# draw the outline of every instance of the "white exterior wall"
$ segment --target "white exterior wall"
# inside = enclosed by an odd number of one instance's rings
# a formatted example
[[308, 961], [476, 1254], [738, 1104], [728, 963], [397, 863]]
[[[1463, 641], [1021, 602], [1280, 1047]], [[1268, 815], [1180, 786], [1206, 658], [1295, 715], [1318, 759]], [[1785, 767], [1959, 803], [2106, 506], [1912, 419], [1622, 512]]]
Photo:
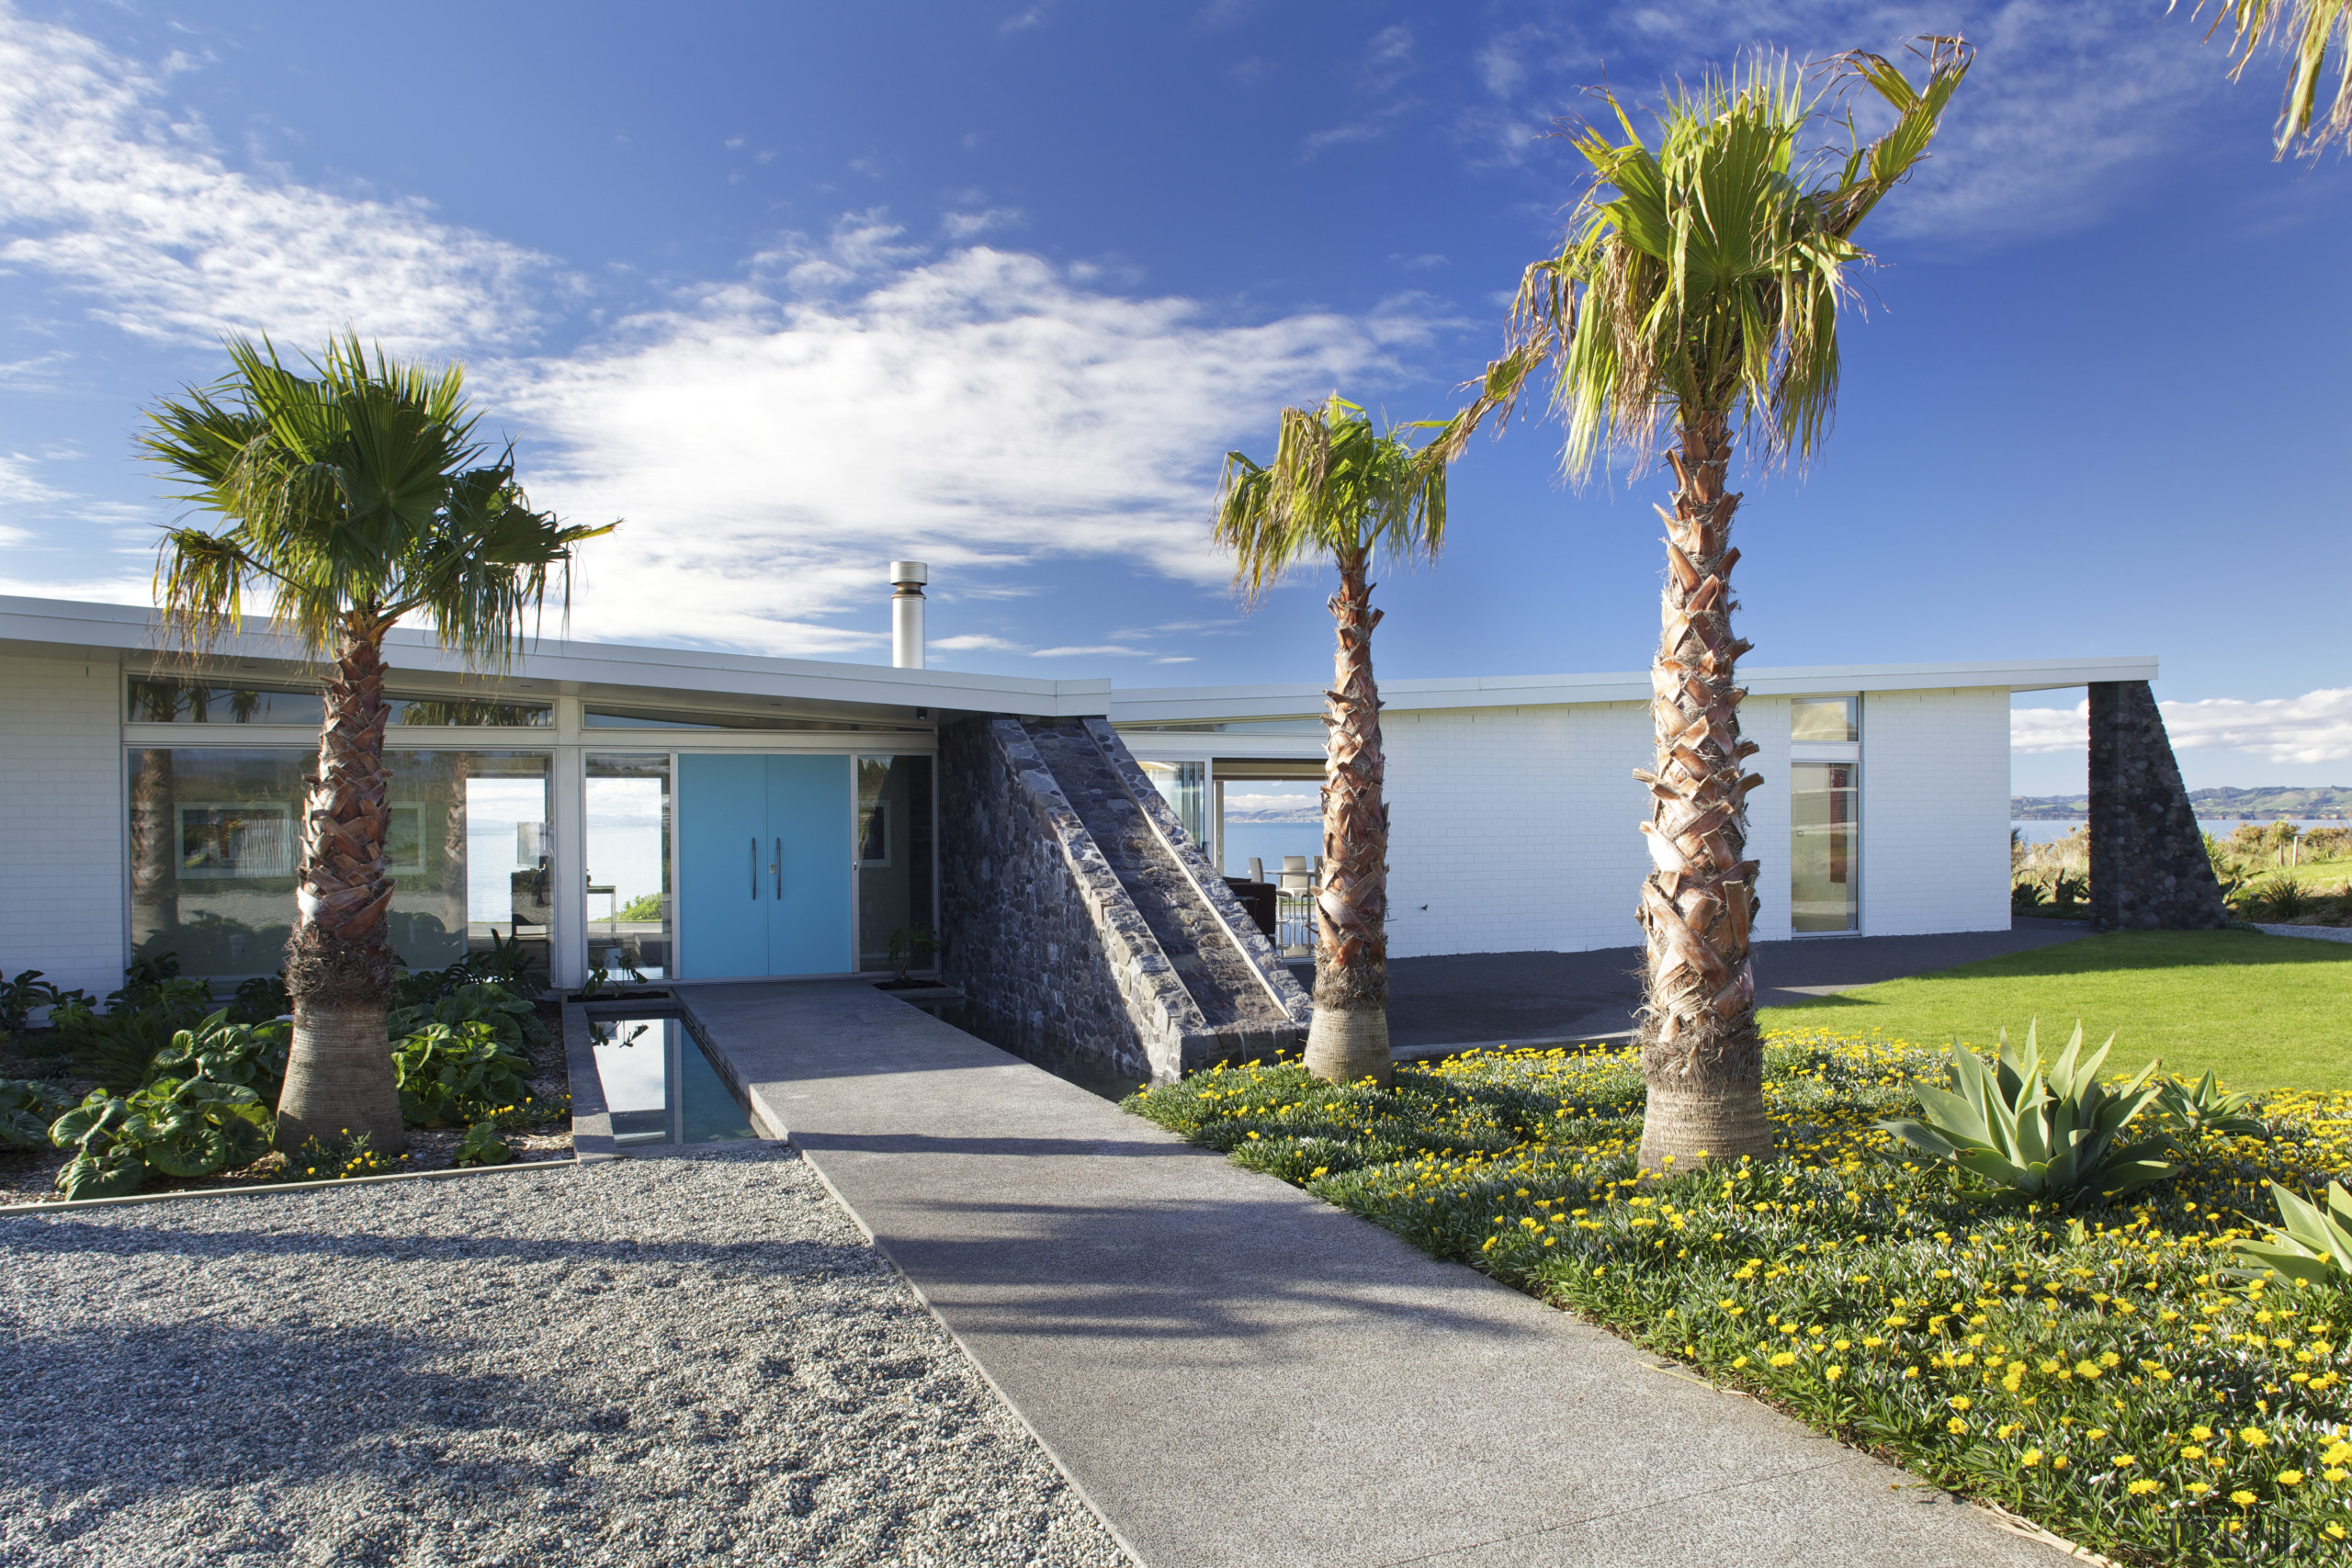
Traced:
[[1863, 698], [1860, 749], [1861, 931], [1864, 935], [1897, 935], [2009, 929], [2009, 690], [1980, 688], [1869, 694]]
[[1647, 795], [1630, 774], [1647, 756], [1647, 715], [1644, 704], [1623, 703], [1511, 708], [1408, 710], [1382, 716], [1391, 821], [1388, 933], [1392, 956], [1624, 946], [1640, 941], [1633, 910], [1647, 861], [1636, 830]]
[[102, 995], [120, 986], [125, 951], [124, 861], [128, 835], [119, 692], [119, 666], [110, 650], [91, 660], [0, 655], [0, 964], [10, 974], [37, 967], [53, 983]]

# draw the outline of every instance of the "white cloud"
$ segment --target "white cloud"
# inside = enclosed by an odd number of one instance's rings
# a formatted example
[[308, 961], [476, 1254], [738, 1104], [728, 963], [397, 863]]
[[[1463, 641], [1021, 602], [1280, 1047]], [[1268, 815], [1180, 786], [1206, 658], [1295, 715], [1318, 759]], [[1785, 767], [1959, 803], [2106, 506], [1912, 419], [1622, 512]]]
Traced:
[[[794, 239], [764, 258], [774, 281], [713, 288], [695, 305], [628, 321], [615, 343], [564, 360], [520, 359], [480, 367], [480, 381], [530, 434], [534, 496], [581, 521], [627, 517], [623, 532], [593, 547], [575, 625], [633, 637], [677, 637], [786, 654], [869, 649], [880, 641], [883, 562], [923, 558], [948, 592], [983, 574], [1050, 557], [1124, 557], [1181, 581], [1212, 584], [1228, 574], [1206, 540], [1216, 463], [1226, 449], [1268, 430], [1280, 405], [1381, 379], [1397, 349], [1422, 341], [1427, 326], [1416, 316], [1303, 314], [1256, 324], [1222, 321], [1193, 300], [1091, 292], [1037, 256], [978, 246], [911, 262], [895, 230], [871, 212], [851, 219], [830, 244]], [[855, 630], [823, 624], [829, 614], [866, 609]]]
[[20, 453], [0, 454], [0, 504], [42, 504], [64, 499], [66, 493], [34, 479], [31, 471], [38, 460]]
[[1071, 645], [1045, 648], [1034, 650], [1032, 656], [1039, 659], [1102, 656], [1137, 656], [1142, 650], [1118, 645]]
[[931, 650], [950, 652], [969, 651], [1023, 652], [1022, 645], [1004, 638], [988, 635], [967, 634], [930, 640], [927, 645]]
[[162, 104], [164, 75], [114, 57], [81, 35], [0, 10], [0, 263], [44, 273], [93, 299], [93, 314], [146, 340], [208, 343], [224, 332], [266, 332], [304, 344], [348, 327], [404, 350], [504, 343], [526, 337], [540, 318], [530, 299], [555, 280], [543, 256], [434, 220], [423, 202], [350, 198], [228, 168], [199, 121], [172, 118]]
[[[2177, 751], [2238, 750], [2271, 762], [2312, 764], [2352, 761], [2352, 687], [2317, 690], [2297, 697], [2262, 700], [2220, 699], [2164, 702], [2159, 705], [2171, 742]], [[2026, 753], [2079, 752], [2086, 750], [2087, 699], [2070, 708], [2023, 708], [2012, 710], [2012, 751]]]

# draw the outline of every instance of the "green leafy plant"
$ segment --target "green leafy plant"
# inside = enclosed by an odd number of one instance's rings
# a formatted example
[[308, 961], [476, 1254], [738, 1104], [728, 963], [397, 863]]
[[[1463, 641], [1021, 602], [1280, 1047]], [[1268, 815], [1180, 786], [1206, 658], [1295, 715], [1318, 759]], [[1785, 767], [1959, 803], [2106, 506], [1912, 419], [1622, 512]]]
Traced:
[[910, 970], [917, 961], [940, 952], [943, 945], [928, 925], [916, 924], [896, 928], [888, 936], [888, 959], [898, 967], [897, 979], [902, 983], [909, 978]]
[[72, 997], [51, 1007], [51, 1021], [63, 1051], [86, 1076], [115, 1094], [126, 1094], [148, 1080], [153, 1062], [180, 1031], [193, 1027], [214, 1010], [209, 988], [203, 980], [179, 977], [177, 955], [166, 953], [140, 959], [125, 969], [126, 985], [108, 995], [102, 1014], [84, 996]]
[[150, 1066], [150, 1078], [200, 1076], [216, 1082], [239, 1084], [253, 1090], [263, 1104], [274, 1105], [282, 1088], [291, 1044], [291, 1026], [274, 1020], [256, 1025], [232, 1021], [232, 1010], [222, 1009], [208, 1015], [194, 1027], [175, 1032], [169, 1045], [156, 1055]]
[[74, 1000], [86, 1007], [93, 1000], [82, 990], [62, 990], [46, 979], [41, 970], [25, 970], [9, 979], [0, 980], [0, 1035], [14, 1035], [25, 1028], [31, 1011], [41, 1007], [52, 1007]]
[[430, 1024], [456, 1025], [470, 1022], [487, 1023], [508, 1050], [527, 1059], [532, 1052], [550, 1039], [546, 1025], [538, 1020], [532, 1003], [503, 987], [486, 982], [467, 983], [430, 1002], [394, 1009], [388, 1017], [390, 1034], [397, 1041]]
[[2176, 1167], [2158, 1157], [2169, 1146], [2163, 1137], [2122, 1142], [2124, 1130], [2160, 1096], [2154, 1062], [2119, 1089], [2099, 1084], [2098, 1074], [2114, 1040], [2084, 1059], [2080, 1023], [2055, 1061], [2044, 1061], [2033, 1025], [2020, 1049], [2001, 1031], [1996, 1059], [1990, 1066], [1955, 1041], [1947, 1062], [1950, 1089], [1921, 1084], [1917, 1090], [1925, 1118], [1884, 1120], [1876, 1124], [1921, 1152], [2033, 1198], [2068, 1201], [2132, 1191], [2173, 1174]]
[[394, 1043], [392, 1059], [404, 1122], [413, 1126], [438, 1125], [459, 1120], [481, 1109], [515, 1103], [526, 1096], [526, 1079], [533, 1064], [527, 1055], [505, 1044], [492, 1023], [476, 1019], [451, 1023], [429, 1022]]
[[71, 1099], [52, 1087], [38, 1080], [0, 1079], [0, 1146], [40, 1147], [47, 1145], [50, 1126], [69, 1103]]
[[514, 1157], [512, 1148], [498, 1136], [499, 1130], [493, 1121], [481, 1121], [471, 1124], [453, 1153], [454, 1162], [460, 1167], [499, 1165], [510, 1162]]
[[2268, 1185], [2282, 1221], [2267, 1240], [2240, 1242], [2235, 1250], [2247, 1273], [2257, 1276], [2267, 1271], [2301, 1285], [2352, 1287], [2352, 1196], [2339, 1181], [2329, 1182], [2325, 1211], [2275, 1182]]
[[2255, 1093], [2225, 1091], [2210, 1068], [2195, 1085], [2187, 1085], [2174, 1079], [2159, 1083], [2158, 1110], [2182, 1137], [2192, 1140], [2211, 1133], [2231, 1136], [2260, 1135], [2265, 1130], [2260, 1119], [2244, 1114], [2255, 1102]]
[[227, 1011], [231, 1021], [243, 1024], [261, 1024], [289, 1015], [292, 1010], [291, 999], [281, 975], [250, 977], [236, 987]]
[[121, 1195], [136, 1190], [152, 1172], [188, 1179], [247, 1165], [266, 1151], [272, 1129], [272, 1116], [249, 1087], [210, 1079], [199, 1074], [186, 1078], [164, 1077], [125, 1097], [95, 1089], [81, 1103], [59, 1117], [49, 1132], [51, 1144], [76, 1151], [56, 1179], [58, 1189], [69, 1199]]

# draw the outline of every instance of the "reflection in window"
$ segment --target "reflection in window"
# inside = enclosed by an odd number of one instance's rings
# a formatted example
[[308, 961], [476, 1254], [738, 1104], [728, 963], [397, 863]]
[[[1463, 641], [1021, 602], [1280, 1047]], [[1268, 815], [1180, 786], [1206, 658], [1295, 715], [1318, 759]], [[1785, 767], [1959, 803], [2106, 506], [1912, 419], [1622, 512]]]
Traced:
[[1845, 743], [1858, 740], [1858, 698], [1851, 696], [1792, 699], [1791, 705], [1791, 739], [1796, 743]]
[[[133, 677], [128, 684], [128, 717], [131, 723], [161, 723], [286, 725], [317, 728], [323, 723], [322, 699], [317, 690]], [[553, 725], [552, 705], [445, 697], [389, 697], [392, 725], [409, 726], [545, 728]]]
[[1796, 762], [1791, 766], [1792, 818], [1792, 929], [1798, 933], [1845, 932], [1858, 930], [1858, 766], [1853, 763]]
[[1221, 733], [1286, 737], [1326, 737], [1328, 726], [1322, 717], [1291, 717], [1282, 718], [1187, 722], [1119, 722], [1113, 727], [1120, 733], [1157, 734], [1161, 733]]
[[1206, 846], [1210, 841], [1204, 764], [1199, 761], [1170, 762], [1142, 760], [1139, 765], [1159, 793], [1166, 799], [1185, 829], [1197, 844]]
[[650, 979], [667, 977], [671, 971], [671, 787], [669, 753], [589, 754], [584, 769], [588, 962], [617, 974], [629, 967]]
[[[305, 795], [315, 772], [315, 755], [308, 750], [223, 748], [143, 748], [129, 752], [131, 939], [138, 957], [175, 952], [190, 976], [230, 977], [273, 973], [282, 967], [292, 922]], [[388, 868], [396, 886], [387, 922], [395, 953], [410, 968], [437, 968], [489, 945], [492, 929], [537, 945], [543, 962], [548, 916], [544, 844], [549, 765], [546, 753], [436, 750], [388, 752]]]
[[930, 726], [771, 714], [673, 710], [595, 705], [583, 709], [583, 723], [587, 728], [692, 730], [735, 730], [931, 733]]
[[[933, 890], [933, 759], [926, 757], [861, 757], [856, 760], [857, 799], [858, 965], [868, 972], [896, 967], [889, 953], [892, 933], [921, 925], [938, 934]], [[912, 966], [922, 971], [935, 968], [935, 957], [917, 954]]]

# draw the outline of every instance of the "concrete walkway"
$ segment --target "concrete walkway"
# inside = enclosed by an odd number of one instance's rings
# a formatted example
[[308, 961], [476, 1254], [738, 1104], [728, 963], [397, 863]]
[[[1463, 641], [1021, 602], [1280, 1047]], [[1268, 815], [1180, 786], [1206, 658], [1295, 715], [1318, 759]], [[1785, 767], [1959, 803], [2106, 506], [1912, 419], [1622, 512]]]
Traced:
[[[1392, 1044], [1405, 1055], [1473, 1044], [1555, 1043], [1611, 1037], [1631, 1030], [1641, 998], [1642, 949], [1629, 947], [1573, 953], [1536, 952], [1452, 955], [1390, 960]], [[2091, 935], [2087, 925], [2020, 918], [2010, 931], [1899, 937], [1838, 937], [1761, 942], [1754, 948], [1760, 1007], [1781, 1006], [1836, 991], [2076, 940]], [[1301, 985], [1312, 986], [1312, 975], [1301, 972]]]
[[1276, 1180], [1242, 1170], [860, 982], [681, 987], [681, 995], [750, 1094], [756, 1122], [791, 1140], [922, 1294], [1132, 1553], [1149, 1568], [1456, 1565], [1885, 1564], [1889, 1568], [2041, 1568], [2064, 1560], [1976, 1510], [1747, 1401], [1660, 1370], [1621, 1341], [1457, 1266], [1434, 1262], [1383, 1231]]

